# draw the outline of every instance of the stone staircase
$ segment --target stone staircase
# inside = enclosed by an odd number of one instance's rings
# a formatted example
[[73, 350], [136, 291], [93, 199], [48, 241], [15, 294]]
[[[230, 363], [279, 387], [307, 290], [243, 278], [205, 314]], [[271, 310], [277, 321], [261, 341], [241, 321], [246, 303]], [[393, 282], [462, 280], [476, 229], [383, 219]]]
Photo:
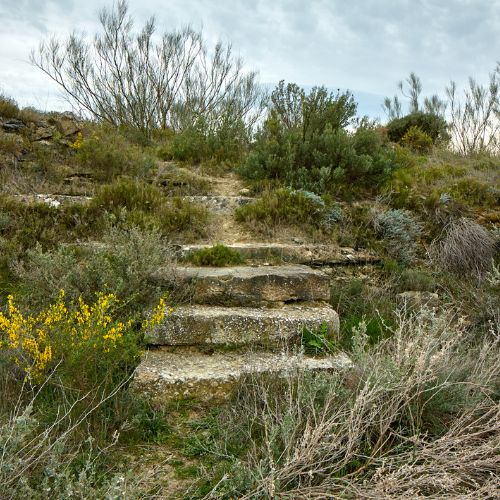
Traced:
[[[347, 356], [340, 354], [317, 357], [306, 356], [300, 351], [304, 328], [314, 331], [320, 329], [333, 339], [339, 335], [339, 317], [328, 303], [331, 283], [331, 270], [336, 266], [373, 264], [379, 261], [378, 257], [368, 252], [322, 244], [295, 242], [238, 241], [240, 233], [226, 229], [234, 229], [234, 210], [252, 200], [236, 191], [232, 193], [185, 197], [191, 201], [206, 205], [216, 220], [224, 238], [208, 243], [170, 245], [180, 262], [173, 271], [178, 285], [189, 290], [190, 302], [185, 305], [180, 305], [158, 325], [148, 331], [145, 339], [148, 347], [132, 381], [133, 389], [147, 398], [156, 407], [173, 400], [189, 398], [211, 403], [226, 400], [245, 377], [260, 375], [280, 376], [297, 370], [326, 371], [344, 369], [352, 365]], [[240, 253], [247, 264], [230, 267], [195, 267], [185, 264], [191, 254], [221, 241], [229, 248]], [[87, 203], [88, 197], [35, 195], [18, 197], [28, 203], [42, 200], [56, 207], [65, 203]], [[159, 269], [154, 278], [158, 286], [168, 289], [172, 281], [172, 268]], [[237, 187], [233, 177], [230, 182]]]
[[[195, 267], [183, 264], [193, 252], [213, 245], [208, 243], [174, 246], [180, 263], [173, 271], [177, 285], [190, 290], [190, 304], [179, 306], [158, 325], [149, 330], [145, 339], [149, 347], [135, 373], [132, 387], [157, 407], [176, 399], [190, 398], [211, 403], [226, 400], [245, 377], [261, 375], [282, 376], [297, 370], [324, 371], [344, 369], [350, 366], [350, 360], [343, 354], [315, 357], [303, 355], [301, 345], [304, 328], [315, 331], [321, 328], [331, 339], [339, 336], [339, 317], [329, 303], [331, 279], [328, 274], [312, 266], [377, 262], [375, 256], [350, 249], [340, 249], [325, 245], [256, 242], [252, 241], [236, 242], [226, 240], [225, 245], [241, 254], [247, 264], [230, 267]], [[213, 214], [221, 220], [232, 216], [235, 209], [252, 199], [237, 196], [188, 197], [193, 201], [206, 204]], [[158, 285], [167, 288], [172, 279], [172, 268], [158, 270], [155, 279]]]

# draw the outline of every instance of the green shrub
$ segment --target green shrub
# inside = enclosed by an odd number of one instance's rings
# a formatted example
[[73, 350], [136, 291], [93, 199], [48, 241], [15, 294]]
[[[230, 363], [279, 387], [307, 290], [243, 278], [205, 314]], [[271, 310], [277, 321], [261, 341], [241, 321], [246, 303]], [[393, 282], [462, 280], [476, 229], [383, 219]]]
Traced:
[[290, 186], [320, 193], [335, 192], [340, 194], [357, 189], [370, 189], [382, 182], [395, 165], [392, 158], [392, 152], [385, 146], [382, 133], [365, 119], [360, 122], [355, 132], [349, 132], [346, 127], [354, 124], [356, 105], [350, 93], [329, 94], [325, 88], [315, 88], [308, 94], [295, 85], [289, 84], [286, 88], [282, 81], [271, 96], [272, 104], [268, 118], [257, 134], [253, 149], [239, 170], [240, 174], [251, 180], [278, 179]]
[[164, 160], [178, 160], [197, 164], [206, 161], [224, 162], [235, 163], [241, 160], [248, 146], [249, 138], [249, 132], [243, 121], [226, 121], [221, 116], [215, 129], [205, 121], [201, 119], [175, 133], [169, 134], [157, 151], [160, 158]]
[[405, 146], [418, 152], [424, 153], [429, 151], [433, 143], [433, 139], [426, 133], [422, 131], [419, 127], [415, 126], [411, 126], [405, 133], [400, 142]]
[[257, 223], [275, 227], [283, 225], [310, 225], [318, 228], [321, 224], [325, 209], [325, 203], [322, 198], [313, 193], [301, 190], [294, 190], [283, 188], [277, 190], [264, 193], [262, 197], [253, 202], [240, 207], [236, 211], [236, 219], [242, 222]]
[[151, 160], [147, 157], [139, 146], [132, 144], [117, 130], [111, 127], [102, 126], [93, 132], [91, 136], [84, 138], [81, 144], [75, 145], [75, 155], [74, 160], [78, 167], [85, 169], [93, 173], [98, 180], [103, 180], [108, 181], [114, 179], [116, 176], [125, 174], [132, 175], [144, 175], [152, 165]]
[[15, 100], [0, 93], [0, 116], [8, 119], [17, 118], [19, 114], [19, 108]]
[[44, 248], [51, 248], [61, 241], [69, 242], [78, 239], [85, 239], [90, 235], [98, 233], [102, 230], [104, 220], [100, 212], [84, 204], [67, 204], [56, 208], [44, 202], [32, 202], [28, 203], [6, 196], [0, 196], [0, 212], [9, 213], [9, 219], [6, 227], [0, 230], [0, 235], [16, 243], [19, 252], [34, 247], [38, 242]]
[[417, 240], [422, 231], [422, 226], [413, 216], [410, 211], [398, 209], [396, 210], [390, 210], [376, 214], [373, 220], [374, 228], [378, 235], [384, 239], [387, 251], [390, 256], [405, 264], [410, 263], [415, 257], [417, 245]]
[[122, 309], [139, 312], [158, 298], [161, 291], [156, 288], [152, 279], [153, 274], [161, 267], [167, 266], [172, 260], [165, 250], [164, 242], [158, 231], [142, 231], [137, 228], [132, 228], [128, 230], [110, 227], [105, 231], [102, 241], [97, 245], [88, 245], [81, 248], [62, 246], [50, 251], [44, 251], [38, 246], [28, 251], [25, 262], [17, 267], [17, 274], [20, 280], [20, 287], [26, 302], [37, 307], [45, 305], [56, 298], [59, 288], [63, 288], [68, 298], [74, 300], [81, 296], [87, 301], [91, 301], [100, 289], [112, 293], [123, 301]]
[[447, 133], [447, 125], [445, 120], [441, 117], [432, 113], [416, 112], [400, 118], [392, 119], [387, 125], [387, 130], [388, 136], [391, 141], [399, 143], [408, 132], [410, 128], [415, 127], [426, 134], [432, 139], [433, 143], [440, 141], [446, 141], [450, 138]]
[[129, 227], [136, 226], [142, 229], [149, 229], [158, 228], [164, 236], [178, 236], [183, 233], [194, 237], [205, 235], [209, 219], [209, 214], [207, 209], [186, 199], [176, 197], [172, 198], [165, 195], [160, 188], [141, 181], [125, 179], [120, 179], [111, 184], [101, 187], [90, 204], [94, 209], [111, 213], [114, 218], [113, 224], [124, 224]]
[[240, 264], [245, 261], [239, 252], [231, 249], [222, 244], [218, 244], [212, 247], [195, 251], [189, 257], [190, 261], [199, 266], [210, 266], [221, 267]]
[[142, 210], [148, 212], [156, 211], [166, 199], [159, 188], [140, 180], [133, 180], [126, 178], [116, 180], [110, 184], [101, 186], [92, 201], [92, 205], [111, 212], [117, 212], [124, 208], [128, 210]]

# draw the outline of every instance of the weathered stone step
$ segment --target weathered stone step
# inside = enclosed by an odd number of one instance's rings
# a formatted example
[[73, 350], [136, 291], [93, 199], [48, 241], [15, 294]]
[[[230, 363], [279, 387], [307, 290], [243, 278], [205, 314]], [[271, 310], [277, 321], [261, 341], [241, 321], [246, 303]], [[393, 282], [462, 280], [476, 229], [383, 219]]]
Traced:
[[13, 195], [14, 198], [24, 203], [45, 203], [52, 207], [57, 208], [62, 205], [73, 204], [84, 204], [90, 202], [92, 198], [87, 196], [66, 195], [56, 194], [35, 194], [31, 195], [25, 194], [20, 195]]
[[345, 354], [315, 358], [298, 355], [249, 352], [243, 353], [229, 352], [207, 355], [190, 352], [168, 352], [164, 350], [148, 351], [136, 370], [132, 388], [147, 398], [156, 408], [174, 400], [192, 398], [204, 402], [224, 401], [247, 375], [268, 375], [279, 376], [293, 375], [302, 370], [309, 371], [323, 371], [328, 372], [348, 369], [353, 365]]
[[[381, 261], [380, 257], [366, 250], [357, 250], [347, 247], [337, 247], [333, 245], [319, 244], [298, 244], [276, 243], [249, 242], [247, 243], [229, 243], [224, 245], [229, 248], [240, 253], [244, 258], [252, 260], [266, 260], [279, 259], [288, 262], [317, 265], [343, 265], [376, 263]], [[204, 249], [209, 248], [213, 245], [207, 244], [193, 244], [189, 245], [178, 245], [175, 248], [180, 258], [186, 259], [195, 252]]]
[[145, 338], [146, 342], [151, 345], [199, 345], [226, 346], [259, 345], [269, 347], [300, 343], [304, 327], [314, 330], [326, 324], [329, 336], [336, 338], [339, 332], [339, 319], [335, 310], [330, 305], [322, 304], [320, 305], [301, 305], [287, 306], [277, 309], [260, 309], [236, 307], [200, 306], [179, 306], [158, 325], [150, 329]]
[[[328, 301], [330, 293], [330, 281], [328, 276], [321, 271], [312, 269], [302, 265], [285, 265], [281, 266], [262, 266], [258, 267], [240, 266], [223, 268], [219, 267], [177, 267], [174, 274], [182, 286], [189, 286], [189, 290], [193, 303], [229, 306], [248, 306], [255, 307], [278, 303], [282, 303], [302, 301]], [[171, 270], [159, 270], [158, 279], [164, 274], [168, 282], [171, 280]]]
[[194, 203], [205, 205], [210, 210], [215, 213], [226, 214], [233, 212], [235, 209], [255, 200], [251, 197], [241, 196], [207, 195], [198, 195], [196, 196], [186, 196], [185, 199]]

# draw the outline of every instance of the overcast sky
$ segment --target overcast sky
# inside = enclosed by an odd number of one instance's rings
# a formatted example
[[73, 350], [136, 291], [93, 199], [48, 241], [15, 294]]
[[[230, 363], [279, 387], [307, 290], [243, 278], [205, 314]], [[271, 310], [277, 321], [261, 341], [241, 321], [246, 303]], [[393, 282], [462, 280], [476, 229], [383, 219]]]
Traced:
[[[130, 12], [140, 26], [151, 15], [156, 16], [160, 30], [171, 30], [189, 23], [196, 28], [202, 28], [207, 39], [213, 41], [220, 39], [232, 42], [234, 48], [243, 58], [247, 67], [258, 70], [262, 82], [273, 84], [283, 79], [307, 86], [322, 84], [332, 88], [350, 89], [358, 97], [360, 114], [383, 116], [380, 106], [384, 96], [395, 94], [397, 81], [414, 71], [422, 78], [424, 94], [441, 93], [451, 78], [463, 84], [470, 75], [483, 82], [500, 59], [500, 0], [196, 0], [129, 0]], [[22, 105], [33, 105], [43, 110], [69, 108], [59, 97], [58, 90], [50, 80], [28, 62], [29, 52], [43, 39], [51, 35], [65, 36], [75, 29], [92, 34], [98, 29], [97, 11], [111, 2], [96, 0], [0, 0], [0, 91], [12, 96]]]

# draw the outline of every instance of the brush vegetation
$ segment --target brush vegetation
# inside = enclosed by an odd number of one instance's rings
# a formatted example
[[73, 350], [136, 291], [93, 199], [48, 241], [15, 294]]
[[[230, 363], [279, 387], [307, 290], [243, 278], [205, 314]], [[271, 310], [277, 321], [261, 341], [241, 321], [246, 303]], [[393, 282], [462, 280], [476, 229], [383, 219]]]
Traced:
[[[452, 82], [444, 98], [422, 95], [422, 83], [414, 73], [398, 87], [410, 99], [407, 110], [398, 96], [384, 100], [387, 120], [384, 125], [359, 116], [353, 94], [315, 87], [308, 92], [293, 83], [280, 82], [269, 97], [228, 46], [219, 43], [211, 52], [201, 34], [188, 27], [165, 35], [163, 45], [155, 46], [155, 23], [150, 20], [136, 38], [125, 1], [100, 14], [102, 29], [95, 39], [77, 35], [67, 41], [46, 41], [32, 60], [64, 89], [85, 114], [69, 119], [76, 126], [65, 136], [61, 114], [20, 107], [12, 97], [0, 95], [0, 468], [1, 498], [308, 498], [497, 497], [499, 463], [500, 325], [498, 87], [499, 67], [484, 85], [472, 80], [462, 93]], [[160, 411], [130, 392], [129, 383], [140, 358], [145, 330], [170, 311], [175, 299], [189, 294], [174, 280], [175, 245], [218, 240], [216, 230], [227, 222], [259, 239], [279, 235], [289, 241], [373, 250], [382, 260], [377, 265], [335, 267], [330, 302], [341, 318], [340, 337], [329, 339], [326, 330], [304, 331], [298, 355], [345, 351], [353, 360], [352, 368], [332, 374], [291, 373], [282, 379], [250, 378], [240, 387], [229, 404], [208, 410], [194, 401], [182, 400]], [[236, 172], [256, 199], [237, 208], [234, 216], [215, 214], [194, 200], [212, 191], [213, 178]], [[243, 257], [222, 244], [193, 253], [188, 260], [199, 266], [239, 265]], [[437, 294], [437, 303], [410, 308], [399, 296], [405, 292], [422, 299]], [[171, 278], [166, 298], [154, 273], [165, 266]], [[183, 70], [171, 81], [159, 77], [177, 66]], [[82, 64], [89, 70], [83, 74], [73, 71]]]

